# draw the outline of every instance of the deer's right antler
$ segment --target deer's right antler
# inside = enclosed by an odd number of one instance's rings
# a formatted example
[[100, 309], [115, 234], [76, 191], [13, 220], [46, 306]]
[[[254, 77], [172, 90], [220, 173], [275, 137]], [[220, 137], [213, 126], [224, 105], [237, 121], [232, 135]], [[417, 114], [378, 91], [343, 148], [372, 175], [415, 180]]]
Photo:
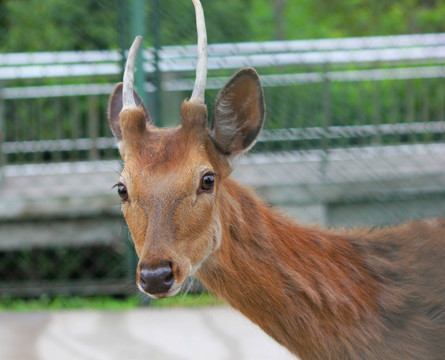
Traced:
[[136, 58], [138, 50], [142, 42], [142, 36], [137, 36], [134, 41], [129, 51], [124, 72], [123, 79], [123, 97], [122, 101], [123, 105], [123, 108], [136, 106], [133, 92], [134, 88], [134, 75]]
[[191, 96], [190, 101], [191, 102], [197, 101], [203, 103], [205, 102], [204, 95], [206, 85], [207, 69], [207, 38], [204, 14], [202, 6], [199, 0], [192, 0], [195, 7], [196, 18], [197, 34], [198, 40], [197, 42], [198, 56], [196, 72], [196, 77], [193, 91]]

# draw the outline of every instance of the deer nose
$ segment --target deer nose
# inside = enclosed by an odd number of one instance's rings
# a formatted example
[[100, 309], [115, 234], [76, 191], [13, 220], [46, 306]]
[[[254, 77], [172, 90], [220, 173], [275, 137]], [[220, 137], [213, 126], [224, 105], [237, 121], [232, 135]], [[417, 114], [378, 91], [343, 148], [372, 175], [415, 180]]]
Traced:
[[145, 266], [140, 269], [139, 280], [140, 285], [144, 291], [150, 294], [157, 294], [166, 293], [170, 289], [174, 282], [174, 277], [171, 265], [171, 263], [161, 263], [158, 267], [154, 268]]

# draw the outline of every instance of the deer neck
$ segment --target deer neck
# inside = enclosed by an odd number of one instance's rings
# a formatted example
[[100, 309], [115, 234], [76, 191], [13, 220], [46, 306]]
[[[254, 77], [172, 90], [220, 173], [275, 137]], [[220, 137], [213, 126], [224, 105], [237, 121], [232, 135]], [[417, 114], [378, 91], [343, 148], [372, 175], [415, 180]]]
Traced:
[[256, 323], [275, 339], [300, 356], [308, 355], [316, 349], [326, 348], [326, 354], [335, 348], [347, 347], [354, 335], [343, 343], [339, 340], [341, 330], [345, 325], [354, 328], [356, 324], [367, 322], [377, 306], [369, 300], [375, 298], [375, 281], [360, 263], [360, 255], [350, 242], [337, 235], [322, 232], [313, 228], [304, 227], [264, 204], [251, 190], [229, 179], [225, 184], [219, 205], [222, 228], [222, 239], [220, 248], [212, 254], [196, 275], [207, 287]]

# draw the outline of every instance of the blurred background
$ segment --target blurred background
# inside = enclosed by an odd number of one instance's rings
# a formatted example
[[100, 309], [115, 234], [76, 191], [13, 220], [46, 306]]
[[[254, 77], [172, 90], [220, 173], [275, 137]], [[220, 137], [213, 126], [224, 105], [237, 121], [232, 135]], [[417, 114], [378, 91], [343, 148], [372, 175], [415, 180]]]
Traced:
[[[247, 65], [256, 68], [264, 86], [267, 114], [265, 128], [256, 146], [239, 164], [234, 174], [242, 182], [254, 186], [259, 194], [301, 221], [329, 226], [388, 225], [415, 218], [443, 216], [445, 210], [445, 2], [433, 0], [374, 1], [370, 0], [203, 0], [209, 43], [209, 71], [206, 97], [210, 112], [216, 93], [234, 72]], [[190, 96], [195, 72], [196, 34], [192, 1], [162, 0], [0, 0], [0, 296], [4, 304], [17, 298], [108, 295], [123, 297], [137, 292], [134, 282], [136, 258], [127, 228], [120, 214], [118, 197], [113, 188], [122, 165], [106, 117], [108, 98], [115, 84], [121, 80], [125, 55], [135, 35], [144, 35], [143, 52], [138, 60], [137, 89], [144, 97], [157, 126], [170, 126], [179, 123], [179, 106], [183, 99]]]

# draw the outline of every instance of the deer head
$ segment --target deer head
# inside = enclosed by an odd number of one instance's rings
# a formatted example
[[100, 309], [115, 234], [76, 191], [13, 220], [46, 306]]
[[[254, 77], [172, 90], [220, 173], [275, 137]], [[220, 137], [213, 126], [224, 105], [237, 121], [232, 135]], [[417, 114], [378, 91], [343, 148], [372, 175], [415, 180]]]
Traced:
[[136, 38], [129, 52], [123, 82], [115, 87], [109, 102], [109, 123], [118, 143], [124, 166], [117, 189], [122, 202], [122, 211], [130, 230], [139, 259], [137, 271], [137, 282], [140, 290], [154, 297], [167, 297], [177, 293], [188, 276], [192, 275], [211, 258], [213, 252], [218, 251], [222, 238], [219, 202], [225, 187], [225, 183], [231, 172], [231, 160], [251, 147], [262, 129], [265, 113], [262, 88], [257, 73], [251, 68], [242, 69], [231, 78], [219, 93], [214, 104], [211, 125], [207, 126], [207, 108], [204, 101], [204, 95], [207, 72], [206, 34], [203, 11], [199, 0], [193, 0], [196, 12], [198, 36], [198, 62], [195, 85], [191, 98], [183, 102], [181, 108], [181, 126], [165, 129], [155, 127], [146, 108], [133, 88], [135, 57], [141, 42], [141, 37]]

